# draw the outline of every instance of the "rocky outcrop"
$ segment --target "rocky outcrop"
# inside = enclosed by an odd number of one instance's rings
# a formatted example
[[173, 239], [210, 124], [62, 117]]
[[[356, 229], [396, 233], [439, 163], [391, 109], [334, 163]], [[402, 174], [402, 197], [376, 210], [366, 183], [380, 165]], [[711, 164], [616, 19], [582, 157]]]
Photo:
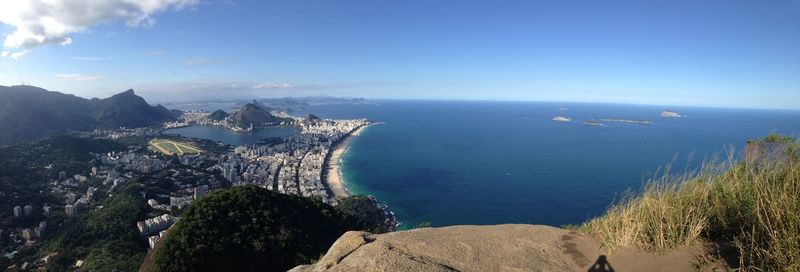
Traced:
[[676, 112], [670, 110], [666, 110], [661, 113], [661, 117], [668, 118], [679, 118], [683, 117], [682, 115]]
[[696, 259], [703, 251], [699, 248], [684, 248], [675, 250], [663, 255], [656, 255], [626, 248], [622, 248], [607, 256], [597, 241], [585, 234], [547, 226], [531, 225], [494, 225], [490, 226], [457, 226], [438, 228], [426, 228], [382, 234], [350, 231], [342, 235], [316, 264], [300, 266], [290, 270], [294, 272], [313, 271], [588, 271], [694, 271]]

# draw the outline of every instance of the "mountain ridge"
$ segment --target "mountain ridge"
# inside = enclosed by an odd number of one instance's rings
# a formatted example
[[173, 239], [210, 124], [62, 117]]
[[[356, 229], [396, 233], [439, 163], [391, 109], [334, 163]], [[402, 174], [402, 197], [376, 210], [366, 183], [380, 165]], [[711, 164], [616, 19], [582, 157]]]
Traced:
[[270, 108], [254, 101], [254, 103], [247, 103], [230, 116], [231, 121], [234, 126], [241, 129], [247, 129], [251, 127], [255, 128], [279, 125], [283, 123], [293, 121], [289, 118], [278, 117], [269, 112]]
[[207, 118], [212, 120], [219, 121], [220, 121], [224, 120], [230, 116], [230, 114], [222, 110], [216, 110], [208, 115]]
[[42, 137], [66, 131], [77, 130], [86, 130], [98, 128], [137, 127], [144, 127], [154, 123], [175, 119], [174, 113], [160, 105], [152, 106], [130, 89], [107, 98], [102, 99], [98, 98], [86, 99], [74, 95], [51, 91], [38, 87], [25, 85], [5, 86], [0, 86], [0, 111], [0, 127], [8, 128], [0, 132], [0, 144], [8, 144]]

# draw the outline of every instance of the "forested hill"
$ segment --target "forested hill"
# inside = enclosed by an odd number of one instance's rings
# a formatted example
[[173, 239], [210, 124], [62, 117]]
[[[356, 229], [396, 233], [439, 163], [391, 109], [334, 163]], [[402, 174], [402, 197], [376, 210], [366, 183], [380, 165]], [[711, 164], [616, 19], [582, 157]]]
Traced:
[[251, 126], [258, 128], [259, 127], [271, 126], [293, 121], [289, 118], [278, 117], [270, 113], [271, 108], [258, 104], [252, 103], [248, 103], [231, 115], [231, 118], [234, 125], [240, 128], [245, 129]]
[[207, 118], [212, 120], [219, 121], [223, 120], [230, 116], [230, 114], [222, 110], [217, 110], [209, 114]]
[[332, 207], [317, 200], [297, 196], [281, 194], [253, 186], [242, 186], [215, 192], [204, 198], [193, 203], [170, 230], [161, 246], [157, 246], [144, 261], [140, 271], [285, 271], [297, 265], [309, 263], [323, 255], [339, 236], [349, 230], [362, 230], [381, 233], [395, 230], [393, 225], [386, 225], [386, 217], [370, 197], [356, 196], [343, 199], [339, 205]]
[[89, 100], [72, 95], [55, 92], [32, 86], [18, 85], [20, 86], [0, 86], [0, 145], [9, 144], [42, 137], [52, 134], [70, 130], [84, 130], [98, 128], [109, 128], [126, 127], [130, 128], [147, 126], [153, 123], [173, 119], [174, 114], [162, 106], [151, 106], [143, 98], [136, 95], [132, 89], [105, 99], [93, 99]]

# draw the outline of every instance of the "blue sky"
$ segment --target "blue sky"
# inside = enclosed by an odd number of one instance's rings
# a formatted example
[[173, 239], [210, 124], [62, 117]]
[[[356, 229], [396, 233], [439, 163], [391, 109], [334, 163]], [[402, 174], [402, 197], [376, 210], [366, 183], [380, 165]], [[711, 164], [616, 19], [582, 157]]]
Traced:
[[[0, 18], [5, 57], [0, 58], [0, 85], [30, 84], [85, 97], [103, 97], [131, 88], [152, 102], [161, 102], [215, 98], [239, 98], [318, 95], [352, 96], [382, 98], [565, 101], [800, 109], [800, 2], [796, 1], [485, 1], [240, 1], [154, 0], [151, 6], [126, 6], [124, 0], [66, 0], [49, 10], [34, 7], [41, 0], [31, 0], [12, 8], [8, 2], [0, 4]], [[46, 32], [14, 34], [20, 29], [34, 31], [44, 21]]]

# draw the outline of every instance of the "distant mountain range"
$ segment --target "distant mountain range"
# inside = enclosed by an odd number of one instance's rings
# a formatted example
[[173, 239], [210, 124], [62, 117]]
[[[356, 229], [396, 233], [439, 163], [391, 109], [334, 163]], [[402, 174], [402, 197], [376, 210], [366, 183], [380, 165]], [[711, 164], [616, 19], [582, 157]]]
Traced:
[[272, 108], [287, 112], [302, 111], [306, 111], [307, 108], [312, 106], [327, 105], [352, 105], [365, 104], [370, 103], [364, 98], [335, 97], [329, 96], [310, 96], [306, 97], [294, 97], [272, 98], [264, 98], [257, 101]]
[[9, 144], [45, 136], [71, 130], [86, 130], [98, 128], [114, 128], [125, 127], [129, 128], [144, 127], [159, 122], [175, 119], [175, 113], [160, 105], [154, 106], [149, 105], [143, 98], [136, 95], [132, 89], [105, 99], [85, 99], [72, 95], [55, 92], [32, 86], [20, 85], [18, 86], [0, 86], [0, 144]]
[[310, 96], [306, 97], [265, 98], [254, 100], [232, 99], [215, 99], [199, 100], [187, 102], [173, 102], [164, 104], [171, 109], [178, 109], [190, 111], [207, 111], [212, 112], [219, 109], [229, 112], [231, 112], [247, 103], [252, 103], [256, 102], [272, 109], [284, 112], [306, 112], [309, 107], [324, 105], [353, 105], [370, 104], [374, 103], [362, 98], [337, 97], [325, 96]]
[[261, 99], [260, 102], [266, 105], [277, 108], [299, 107], [304, 106], [324, 105], [333, 104], [365, 104], [369, 102], [364, 98], [337, 97], [329, 96], [309, 96], [305, 97], [294, 97], [272, 98]]

